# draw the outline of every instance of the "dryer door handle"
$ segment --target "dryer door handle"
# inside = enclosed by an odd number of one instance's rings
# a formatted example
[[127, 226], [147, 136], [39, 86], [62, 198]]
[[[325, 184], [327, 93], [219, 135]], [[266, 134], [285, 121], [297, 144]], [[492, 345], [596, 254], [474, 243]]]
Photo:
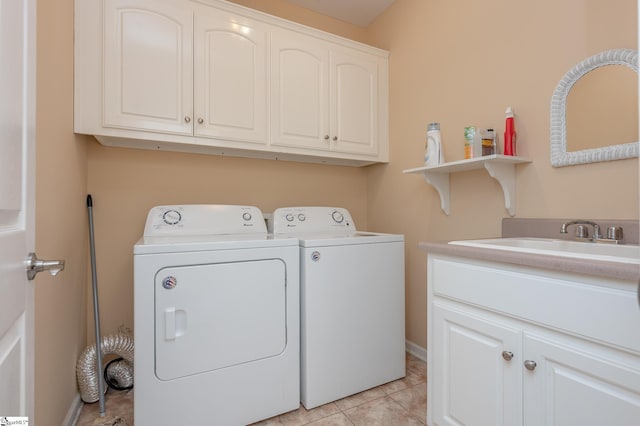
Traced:
[[165, 340], [175, 340], [185, 334], [187, 325], [187, 312], [181, 309], [177, 309], [174, 307], [169, 307], [164, 309], [165, 329]]

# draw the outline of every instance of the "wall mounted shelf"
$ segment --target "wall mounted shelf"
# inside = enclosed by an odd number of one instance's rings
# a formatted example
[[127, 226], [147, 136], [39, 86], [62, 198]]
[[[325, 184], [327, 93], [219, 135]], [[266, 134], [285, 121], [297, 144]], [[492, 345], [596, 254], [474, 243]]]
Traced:
[[403, 170], [403, 173], [410, 174], [422, 174], [426, 182], [432, 185], [437, 191], [440, 197], [441, 203], [441, 208], [448, 216], [450, 212], [450, 194], [449, 177], [450, 173], [454, 173], [482, 169], [486, 169], [490, 176], [497, 180], [503, 190], [505, 201], [505, 206], [510, 216], [515, 216], [515, 164], [529, 163], [532, 161], [524, 157], [508, 156], [496, 154], [492, 155], [446, 163], [437, 166], [429, 167], [421, 167]]

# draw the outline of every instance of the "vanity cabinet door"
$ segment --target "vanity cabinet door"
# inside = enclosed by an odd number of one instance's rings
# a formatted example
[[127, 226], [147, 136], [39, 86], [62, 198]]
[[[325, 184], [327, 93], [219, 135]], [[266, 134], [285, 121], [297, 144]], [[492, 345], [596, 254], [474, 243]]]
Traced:
[[263, 144], [267, 144], [267, 69], [266, 64], [268, 27], [264, 24], [244, 17], [213, 8], [204, 6], [196, 8], [194, 41], [195, 59], [195, 135], [230, 140]]
[[568, 346], [545, 338], [524, 335], [525, 360], [536, 362], [534, 370], [524, 370], [525, 423], [529, 425], [573, 425], [588, 426], [637, 424], [640, 417], [640, 364], [634, 368], [593, 353], [592, 349], [581, 347], [579, 343]]
[[433, 423], [441, 425], [499, 425], [510, 426], [522, 424], [522, 332], [491, 319], [470, 314], [438, 302], [433, 302], [433, 324], [430, 328], [433, 334], [429, 344], [431, 352], [430, 365], [438, 367], [429, 370], [429, 389], [428, 394], [431, 401]]
[[188, 135], [192, 134], [193, 76], [193, 38], [193, 11], [182, 2], [168, 1], [159, 2], [146, 0], [104, 0], [104, 77], [103, 126], [109, 127]]
[[330, 120], [331, 150], [339, 152], [374, 155], [378, 153], [379, 135], [379, 125], [382, 121], [379, 116], [378, 65], [378, 58], [359, 52], [337, 48], [330, 51], [330, 93], [331, 103], [330, 107], [331, 115]]
[[292, 31], [276, 30], [272, 34], [271, 61], [271, 144], [277, 146], [285, 146], [324, 150], [328, 150], [330, 146], [329, 123], [329, 100], [328, 49], [327, 44], [316, 39], [299, 34]]

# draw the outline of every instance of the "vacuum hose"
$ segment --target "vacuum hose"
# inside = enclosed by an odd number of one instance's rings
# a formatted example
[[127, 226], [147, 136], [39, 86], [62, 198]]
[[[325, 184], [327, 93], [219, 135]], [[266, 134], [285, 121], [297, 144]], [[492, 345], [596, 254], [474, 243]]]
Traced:
[[[76, 375], [81, 398], [85, 403], [93, 403], [99, 400], [100, 396], [99, 391], [98, 380], [102, 378], [96, 374], [97, 353], [95, 343], [85, 349], [80, 356], [76, 366]], [[102, 339], [101, 349], [102, 355], [114, 354], [120, 356], [131, 366], [130, 371], [122, 371], [121, 374], [126, 375], [125, 379], [132, 377], [133, 371], [134, 341], [132, 337], [126, 334], [119, 333], [106, 336]]]

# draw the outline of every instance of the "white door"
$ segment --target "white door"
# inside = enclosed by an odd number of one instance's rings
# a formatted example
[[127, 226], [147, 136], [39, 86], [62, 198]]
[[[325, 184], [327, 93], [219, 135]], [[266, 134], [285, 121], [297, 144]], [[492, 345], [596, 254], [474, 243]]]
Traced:
[[298, 147], [325, 150], [329, 150], [330, 142], [328, 113], [329, 109], [328, 100], [329, 93], [328, 84], [328, 49], [327, 45], [312, 38], [300, 35], [293, 32], [277, 31], [272, 32], [271, 60], [271, 141], [273, 145]]
[[640, 372], [636, 368], [593, 354], [590, 346], [581, 347], [576, 341], [570, 346], [535, 336], [525, 335], [524, 342], [525, 360], [535, 362], [525, 370], [524, 387], [525, 425], [561, 425], [574, 426], [619, 425], [637, 425], [640, 418]]
[[194, 40], [195, 102], [196, 115], [195, 134], [201, 136], [266, 144], [267, 140], [266, 121], [267, 114], [266, 65], [267, 28], [264, 24], [221, 11], [203, 7], [196, 11]]
[[0, 416], [33, 416], [33, 282], [27, 280], [24, 263], [28, 252], [34, 249], [34, 208], [35, 88], [35, 0], [0, 0], [0, 269], [2, 273], [0, 280]]
[[521, 332], [508, 326], [443, 306], [436, 303], [433, 306], [433, 365], [443, 367], [435, 369], [431, 374], [432, 390], [433, 423], [443, 425], [493, 425], [513, 426], [522, 424], [522, 356], [521, 352], [522, 342]]
[[153, 2], [145, 0], [109, 0], [105, 2], [104, 33], [104, 126], [189, 135], [193, 132], [192, 112], [193, 108], [193, 74], [192, 55], [193, 11], [181, 2]]
[[378, 98], [378, 57], [362, 54], [350, 53], [333, 49], [330, 54], [330, 65], [331, 119], [331, 150], [340, 152], [375, 155], [378, 153], [378, 127], [379, 123]]

